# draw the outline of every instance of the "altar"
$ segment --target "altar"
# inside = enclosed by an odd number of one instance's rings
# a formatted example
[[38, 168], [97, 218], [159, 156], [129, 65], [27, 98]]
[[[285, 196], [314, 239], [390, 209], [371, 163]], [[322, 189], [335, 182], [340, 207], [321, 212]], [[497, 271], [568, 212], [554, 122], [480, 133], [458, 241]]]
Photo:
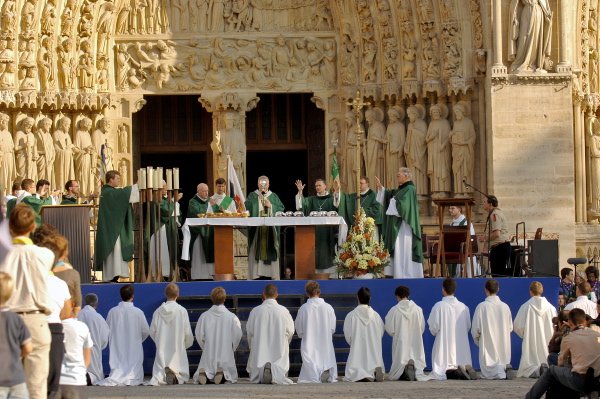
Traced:
[[316, 259], [315, 226], [338, 226], [338, 246], [345, 242], [349, 227], [341, 216], [329, 217], [323, 217], [229, 217], [187, 218], [182, 228], [183, 236], [183, 244], [181, 258], [185, 260], [190, 260], [189, 250], [191, 238], [190, 227], [199, 226], [213, 226], [215, 230], [214, 252], [215, 256], [215, 274], [234, 274], [233, 228], [242, 228], [268, 226], [275, 227], [294, 226], [296, 231], [295, 238], [295, 275], [297, 279], [309, 279], [315, 272]]

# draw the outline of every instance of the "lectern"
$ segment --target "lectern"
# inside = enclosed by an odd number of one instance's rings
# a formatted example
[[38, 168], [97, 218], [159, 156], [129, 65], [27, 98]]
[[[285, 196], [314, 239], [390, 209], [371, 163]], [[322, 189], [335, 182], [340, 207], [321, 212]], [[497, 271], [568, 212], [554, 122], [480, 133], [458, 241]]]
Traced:
[[66, 237], [69, 243], [69, 260], [74, 269], [80, 273], [82, 283], [90, 283], [91, 277], [91, 251], [90, 228], [90, 212], [92, 205], [83, 204], [85, 205], [68, 205], [46, 206], [41, 208], [42, 223], [47, 223], [55, 227], [60, 233]]

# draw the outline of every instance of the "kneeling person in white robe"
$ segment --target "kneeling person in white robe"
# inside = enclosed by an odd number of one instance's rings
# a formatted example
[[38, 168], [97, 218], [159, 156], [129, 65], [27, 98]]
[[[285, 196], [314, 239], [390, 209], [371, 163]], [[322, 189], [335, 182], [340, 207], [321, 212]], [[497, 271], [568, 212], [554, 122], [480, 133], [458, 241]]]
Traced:
[[142, 384], [144, 375], [143, 366], [144, 354], [142, 344], [149, 334], [149, 327], [144, 313], [138, 308], [133, 305], [134, 293], [134, 285], [128, 284], [120, 288], [121, 302], [110, 310], [107, 316], [107, 322], [110, 328], [109, 349], [109, 355], [110, 375], [105, 379], [100, 381], [95, 385], [108, 386], [133, 386]]
[[251, 311], [246, 326], [248, 343], [250, 348], [250, 352], [247, 367], [251, 383], [276, 384], [290, 384], [294, 383], [286, 377], [289, 370], [289, 345], [294, 333], [294, 322], [287, 308], [278, 304], [276, 300], [277, 296], [277, 286], [268, 283], [263, 290], [263, 303]]
[[473, 318], [471, 331], [475, 344], [479, 346], [479, 361], [482, 379], [503, 379], [507, 378], [506, 369], [510, 362], [511, 356], [511, 342], [510, 335], [513, 328], [511, 311], [507, 304], [501, 301], [497, 294], [499, 287], [497, 280], [491, 279], [486, 282], [485, 287], [486, 299], [477, 306]]
[[383, 375], [385, 367], [382, 356], [382, 339], [385, 329], [383, 321], [377, 312], [372, 309], [369, 305], [371, 297], [371, 293], [368, 287], [361, 287], [358, 292], [357, 295], [359, 305], [345, 317], [343, 329], [345, 338], [350, 346], [350, 350], [346, 365], [345, 372], [344, 381], [350, 381], [354, 382], [363, 381], [383, 381]]
[[217, 384], [227, 381], [233, 383], [237, 382], [238, 377], [234, 353], [239, 344], [243, 334], [240, 321], [237, 316], [227, 309], [224, 305], [226, 298], [226, 291], [221, 287], [215, 287], [210, 295], [213, 306], [207, 311], [201, 314], [196, 325], [195, 332], [196, 339], [203, 352], [196, 372], [193, 379], [201, 384], [206, 384], [209, 380]]
[[447, 277], [442, 283], [442, 300], [435, 304], [427, 321], [431, 334], [436, 337], [432, 350], [432, 372], [429, 377], [437, 380], [456, 379], [477, 379], [477, 375], [471, 365], [471, 355], [468, 336], [471, 325], [469, 309], [454, 296], [456, 289], [456, 280]]
[[320, 287], [317, 281], [309, 281], [304, 288], [309, 298], [306, 303], [302, 305], [298, 311], [295, 323], [297, 335], [302, 339], [301, 346], [302, 365], [298, 379], [298, 383], [337, 382], [337, 366], [332, 338], [336, 328], [336, 316], [332, 306], [326, 303], [320, 296]]
[[548, 302], [545, 298], [541, 296], [543, 292], [543, 285], [539, 282], [535, 281], [530, 284], [530, 294], [531, 298], [521, 306], [513, 323], [515, 333], [523, 339], [522, 344], [522, 352], [517, 377], [529, 377], [536, 378], [540, 376], [540, 369], [542, 364], [546, 364], [548, 355], [548, 344], [554, 332], [552, 320], [557, 314], [555, 307]]
[[150, 335], [156, 345], [156, 352], [152, 376], [149, 385], [163, 385], [184, 384], [189, 378], [189, 366], [186, 349], [193, 345], [193, 337], [187, 310], [176, 302], [179, 295], [179, 287], [174, 283], [169, 283], [165, 289], [166, 301], [154, 312], [150, 328]]
[[395, 306], [391, 308], [385, 318], [385, 328], [388, 334], [393, 337], [392, 346], [392, 364], [388, 376], [389, 380], [394, 380], [425, 381], [429, 379], [423, 372], [426, 365], [423, 341], [423, 335], [425, 328], [425, 323], [422, 308], [409, 299], [410, 291], [408, 287], [404, 286], [398, 286], [395, 291], [395, 295], [398, 302]]
[[91, 361], [87, 369], [88, 374], [93, 385], [99, 381], [105, 378], [102, 360], [102, 350], [108, 345], [110, 329], [104, 318], [96, 311], [98, 304], [98, 298], [96, 294], [90, 293], [85, 296], [84, 300], [86, 305], [77, 315], [78, 320], [85, 323], [88, 327], [94, 344], [91, 353]]

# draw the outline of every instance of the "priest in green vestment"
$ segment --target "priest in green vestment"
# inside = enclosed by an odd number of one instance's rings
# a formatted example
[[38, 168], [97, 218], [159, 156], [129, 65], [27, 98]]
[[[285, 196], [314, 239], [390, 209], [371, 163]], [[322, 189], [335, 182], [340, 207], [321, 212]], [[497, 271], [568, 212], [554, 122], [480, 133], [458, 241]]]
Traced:
[[[262, 226], [248, 228], [248, 279], [269, 278], [276, 280], [280, 280], [280, 228], [271, 226]], [[274, 216], [277, 212], [284, 211], [284, 206], [279, 197], [270, 190], [270, 182], [268, 176], [260, 176], [258, 179], [258, 188], [254, 191], [248, 194], [245, 203], [246, 210], [250, 213], [250, 217], [267, 217]]]
[[[303, 197], [303, 190], [305, 186], [299, 179], [295, 183], [298, 190], [296, 197], [296, 208], [303, 211], [305, 216], [309, 216], [312, 211], [337, 211], [339, 204], [339, 198], [334, 198], [327, 189], [327, 185], [323, 179], [317, 179], [315, 183], [316, 196]], [[316, 266], [317, 272], [324, 272], [333, 266], [332, 261], [335, 256], [336, 236], [337, 227], [323, 226], [316, 226], [315, 232], [316, 250]]]
[[41, 179], [35, 185], [35, 193], [31, 194], [31, 186], [29, 183], [28, 188], [21, 198], [21, 200], [17, 199], [17, 203], [23, 203], [31, 207], [35, 211], [35, 218], [36, 225], [38, 228], [41, 224], [41, 210], [43, 206], [55, 205], [49, 192], [50, 182], [44, 179]]
[[[214, 274], [214, 228], [209, 226], [196, 226], [190, 228], [191, 239], [190, 242], [191, 280], [203, 280], [212, 279]], [[188, 205], [187, 218], [197, 218], [202, 214], [213, 213], [213, 208], [210, 203], [209, 190], [208, 184], [200, 183], [197, 187], [197, 193], [190, 200]]]
[[[360, 178], [360, 207], [365, 211], [365, 215], [374, 219], [377, 227], [376, 233], [380, 236], [383, 220], [382, 205], [377, 201], [376, 194], [369, 186], [369, 179], [364, 176]], [[354, 216], [356, 212], [356, 193], [345, 194], [340, 191], [340, 203], [338, 212], [345, 220], [350, 227], [354, 224]]]
[[402, 167], [397, 174], [397, 178], [399, 186], [397, 189], [387, 190], [383, 187], [378, 177], [376, 177], [377, 189], [377, 199], [383, 206], [385, 214], [383, 224], [383, 237], [386, 249], [390, 252], [391, 257], [389, 266], [384, 270], [385, 274], [397, 278], [423, 278], [423, 269], [422, 264], [423, 260], [420, 219], [415, 186], [412, 181], [412, 175], [409, 168]]
[[112, 170], [106, 173], [105, 184], [101, 189], [95, 248], [95, 260], [96, 270], [103, 271], [103, 281], [117, 281], [119, 277], [130, 277], [128, 262], [132, 260], [134, 252], [133, 213], [132, 203], [139, 202], [139, 192], [137, 184], [121, 188], [121, 176], [118, 171]]
[[218, 178], [215, 182], [216, 192], [210, 198], [210, 203], [212, 207], [214, 213], [233, 213], [237, 212], [236, 205], [234, 199], [227, 195], [226, 190], [226, 183], [224, 178]]

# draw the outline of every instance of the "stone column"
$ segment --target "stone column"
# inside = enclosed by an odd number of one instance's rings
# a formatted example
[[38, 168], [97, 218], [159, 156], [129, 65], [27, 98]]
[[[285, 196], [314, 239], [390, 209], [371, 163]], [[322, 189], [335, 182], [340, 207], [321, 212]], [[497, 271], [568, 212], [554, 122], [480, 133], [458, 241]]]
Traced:
[[583, 119], [583, 113], [581, 107], [583, 98], [580, 93], [574, 89], [573, 94], [573, 107], [574, 129], [574, 146], [575, 168], [575, 210], [576, 222], [580, 223], [586, 221], [587, 198], [586, 193], [586, 183], [585, 152], [585, 135]]
[[507, 67], [503, 64], [502, 57], [502, 23], [501, 19], [502, 11], [502, 0], [493, 0], [492, 21], [493, 19], [493, 56], [492, 75], [503, 75], [507, 74]]
[[556, 67], [556, 72], [561, 73], [570, 73], [572, 69], [571, 64], [573, 58], [572, 53], [572, 43], [575, 43], [575, 29], [572, 25], [572, 19], [568, 17], [573, 7], [573, 0], [560, 0], [558, 13], [559, 21], [559, 62]]

